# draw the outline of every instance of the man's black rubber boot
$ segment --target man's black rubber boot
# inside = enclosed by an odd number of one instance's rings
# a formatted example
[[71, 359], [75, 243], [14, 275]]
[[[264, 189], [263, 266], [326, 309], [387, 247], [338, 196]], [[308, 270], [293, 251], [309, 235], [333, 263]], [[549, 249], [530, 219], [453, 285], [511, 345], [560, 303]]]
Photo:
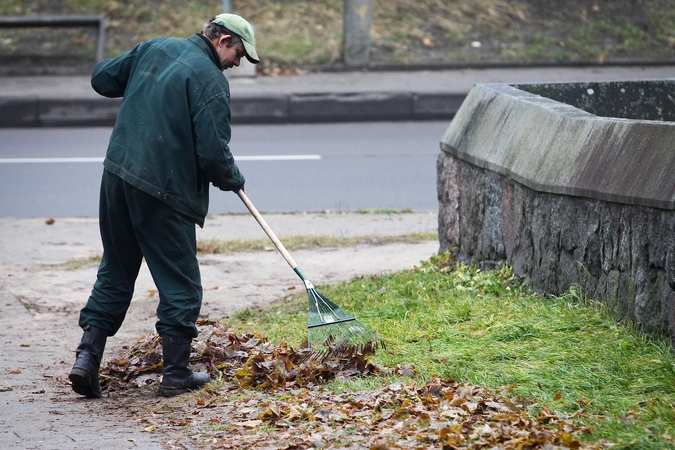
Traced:
[[163, 357], [163, 378], [161, 388], [160, 395], [166, 397], [171, 397], [179, 395], [191, 390], [197, 389], [210, 381], [209, 374], [202, 372], [194, 372], [189, 368], [190, 348], [193, 339], [162, 335]]
[[72, 389], [79, 394], [91, 398], [100, 398], [102, 395], [98, 377], [99, 369], [107, 338], [107, 331], [90, 325], [87, 325], [84, 329], [82, 340], [76, 351], [76, 361], [70, 373], [69, 378], [72, 383]]

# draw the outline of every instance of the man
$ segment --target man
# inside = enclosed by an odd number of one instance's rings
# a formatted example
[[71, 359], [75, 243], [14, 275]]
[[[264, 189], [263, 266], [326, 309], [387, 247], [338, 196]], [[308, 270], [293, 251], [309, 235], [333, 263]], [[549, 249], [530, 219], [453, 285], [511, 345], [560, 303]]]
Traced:
[[231, 136], [229, 86], [221, 71], [238, 65], [244, 56], [254, 64], [259, 62], [252, 27], [246, 20], [234, 14], [221, 14], [212, 18], [202, 31], [186, 39], [159, 38], [146, 41], [116, 58], [97, 63], [92, 75], [92, 88], [105, 97], [123, 97], [123, 102], [107, 149], [101, 186], [99, 216], [104, 253], [90, 298], [80, 314], [79, 324], [84, 331], [69, 378], [76, 393], [89, 397], [101, 397], [98, 373], [107, 337], [115, 335], [123, 321], [130, 303], [141, 262], [144, 257], [159, 291], [156, 330], [161, 335], [164, 358], [161, 395], [170, 397], [198, 388], [209, 381], [208, 374], [191, 372], [189, 361], [191, 340], [199, 334], [195, 325], [201, 307], [202, 287], [196, 252], [195, 224], [203, 226], [208, 207], [209, 182], [222, 190], [236, 192], [244, 187], [244, 180], [228, 147]]

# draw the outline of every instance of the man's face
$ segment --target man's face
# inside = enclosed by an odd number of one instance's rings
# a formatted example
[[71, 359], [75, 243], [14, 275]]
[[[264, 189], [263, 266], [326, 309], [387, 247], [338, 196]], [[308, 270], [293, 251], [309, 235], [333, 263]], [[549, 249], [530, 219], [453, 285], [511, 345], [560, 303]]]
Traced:
[[245, 57], [245, 51], [242, 42], [232, 46], [228, 46], [231, 38], [228, 34], [227, 36], [221, 36], [218, 40], [218, 45], [216, 45], [216, 49], [219, 55], [221, 63], [221, 70], [225, 70], [235, 66], [239, 67], [241, 58]]

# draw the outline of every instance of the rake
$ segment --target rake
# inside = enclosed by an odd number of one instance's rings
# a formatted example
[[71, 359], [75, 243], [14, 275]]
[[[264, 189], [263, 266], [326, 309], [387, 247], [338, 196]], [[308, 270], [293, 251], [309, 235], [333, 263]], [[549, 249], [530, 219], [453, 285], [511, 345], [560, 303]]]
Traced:
[[239, 190], [237, 194], [266, 234], [289, 265], [302, 281], [307, 291], [309, 299], [308, 316], [308, 347], [319, 355], [335, 357], [348, 354], [355, 349], [360, 353], [372, 353], [378, 346], [385, 348], [384, 343], [377, 335], [362, 324], [351, 315], [319, 293], [301, 271], [295, 261], [255, 207], [243, 190]]

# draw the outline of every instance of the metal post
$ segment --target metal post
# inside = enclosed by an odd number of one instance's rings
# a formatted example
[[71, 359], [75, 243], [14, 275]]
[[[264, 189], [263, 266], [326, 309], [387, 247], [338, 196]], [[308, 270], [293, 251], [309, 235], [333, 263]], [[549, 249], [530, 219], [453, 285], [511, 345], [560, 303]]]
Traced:
[[372, 13], [372, 0], [343, 0], [344, 9], [343, 16], [343, 41], [344, 61], [347, 66], [364, 66], [368, 64], [370, 60], [370, 33]]
[[106, 24], [106, 20], [105, 15], [100, 15], [100, 21], [98, 27], [98, 34], [96, 52], [96, 62], [102, 61], [104, 58], [105, 39], [106, 29], [105, 31]]
[[[230, 69], [223, 71], [223, 73], [228, 79], [235, 78], [243, 78], [241, 77], [256, 78], [256, 68], [254, 64], [249, 63], [247, 59], [243, 58], [242, 59], [239, 67], [233, 67]], [[223, 0], [223, 13], [231, 13], [231, 0]]]
[[[230, 13], [231, 11], [231, 4], [230, 0], [223, 0], [223, 8], [222, 12], [225, 13]], [[229, 75], [231, 71], [225, 70], [224, 72], [223, 70], [223, 75], [227, 78], [229, 78], [228, 74]]]

